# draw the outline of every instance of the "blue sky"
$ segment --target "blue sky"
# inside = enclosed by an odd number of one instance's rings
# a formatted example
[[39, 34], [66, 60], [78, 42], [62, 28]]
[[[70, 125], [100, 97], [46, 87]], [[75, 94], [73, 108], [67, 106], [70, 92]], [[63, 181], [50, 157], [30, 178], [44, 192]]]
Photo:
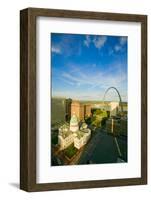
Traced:
[[[63, 97], [82, 100], [102, 100], [106, 89], [110, 87], [116, 87], [119, 91], [122, 97], [122, 101], [127, 101], [127, 43], [128, 41], [126, 36], [116, 36], [94, 35], [67, 34], [66, 34], [51, 33], [50, 37], [51, 43], [51, 48], [50, 56], [51, 56], [52, 96]], [[115, 91], [110, 91], [107, 95], [107, 100], [117, 101], [117, 95]]]

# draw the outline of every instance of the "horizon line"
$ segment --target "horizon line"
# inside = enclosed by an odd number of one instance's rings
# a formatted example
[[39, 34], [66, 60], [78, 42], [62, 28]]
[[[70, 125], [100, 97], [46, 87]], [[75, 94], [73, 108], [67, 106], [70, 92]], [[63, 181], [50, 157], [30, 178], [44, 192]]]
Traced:
[[[51, 96], [51, 98], [56, 98], [60, 99], [58, 98], [63, 99], [69, 99], [79, 101], [102, 101], [103, 103], [103, 98], [102, 100], [100, 99], [83, 99], [73, 98], [62, 96]], [[120, 101], [111, 100], [107, 100], [104, 102], [118, 102]], [[129, 102], [127, 100], [125, 101], [121, 101], [124, 102]]]

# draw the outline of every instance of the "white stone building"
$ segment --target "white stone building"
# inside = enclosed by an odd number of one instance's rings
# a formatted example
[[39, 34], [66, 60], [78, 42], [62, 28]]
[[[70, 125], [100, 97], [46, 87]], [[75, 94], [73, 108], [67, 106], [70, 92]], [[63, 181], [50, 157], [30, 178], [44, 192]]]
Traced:
[[77, 132], [75, 137], [74, 138], [74, 146], [78, 149], [79, 149], [87, 143], [91, 135], [91, 130], [89, 129], [84, 129], [86, 130], [81, 130]]
[[69, 124], [65, 124], [59, 128], [58, 143], [60, 145], [60, 149], [62, 150], [65, 149], [73, 143], [76, 148], [79, 149], [88, 142], [89, 139], [91, 135], [91, 130], [88, 128], [86, 123], [82, 123], [82, 124], [79, 131], [79, 124], [78, 119], [74, 113], [70, 121], [70, 126]]

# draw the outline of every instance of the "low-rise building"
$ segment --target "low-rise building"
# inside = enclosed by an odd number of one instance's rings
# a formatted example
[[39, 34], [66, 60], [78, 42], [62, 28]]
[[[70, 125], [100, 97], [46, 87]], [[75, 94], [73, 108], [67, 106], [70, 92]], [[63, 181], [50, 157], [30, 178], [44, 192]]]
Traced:
[[90, 138], [91, 134], [91, 130], [89, 129], [84, 129], [86, 130], [81, 130], [77, 132], [75, 137], [74, 140], [74, 146], [78, 149], [79, 149], [87, 143]]
[[107, 132], [115, 136], [122, 135], [127, 135], [127, 118], [125, 117], [120, 118], [114, 117], [109, 118], [106, 122], [106, 128]]
[[60, 145], [60, 149], [64, 149], [71, 145], [73, 143], [74, 135], [70, 130], [69, 125], [65, 124], [59, 128], [58, 143]]

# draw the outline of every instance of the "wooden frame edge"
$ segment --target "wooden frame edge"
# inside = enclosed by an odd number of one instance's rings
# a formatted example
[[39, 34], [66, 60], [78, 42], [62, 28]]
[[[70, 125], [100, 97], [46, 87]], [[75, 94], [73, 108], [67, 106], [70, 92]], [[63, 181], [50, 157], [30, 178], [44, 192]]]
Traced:
[[35, 51], [36, 45], [35, 31], [36, 32], [35, 20], [32, 16], [30, 9], [25, 9], [20, 12], [20, 188], [26, 191], [30, 191], [36, 183], [36, 126], [36, 65], [35, 61], [36, 57]]

